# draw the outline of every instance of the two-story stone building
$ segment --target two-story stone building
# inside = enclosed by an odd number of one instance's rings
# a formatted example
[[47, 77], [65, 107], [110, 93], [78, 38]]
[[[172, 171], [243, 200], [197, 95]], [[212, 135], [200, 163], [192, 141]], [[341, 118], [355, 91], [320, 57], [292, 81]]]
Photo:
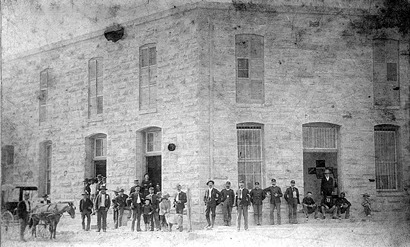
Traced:
[[[341, 191], [345, 191], [357, 214], [361, 209], [360, 203], [363, 192], [371, 194], [375, 209], [389, 212], [402, 209], [405, 202], [404, 188], [410, 186], [409, 173], [409, 41], [391, 32], [381, 38], [358, 35], [349, 25], [351, 20], [359, 17], [366, 1], [357, 1], [355, 5], [347, 1], [338, 1], [325, 5], [310, 0], [308, 4], [261, 1], [239, 3], [202, 3], [188, 4], [123, 23], [125, 36], [117, 42], [106, 41], [102, 30], [47, 46], [6, 60], [3, 67], [2, 158], [3, 183], [38, 184], [41, 193], [50, 193], [52, 200], [75, 200], [79, 198], [83, 179], [101, 174], [107, 177], [108, 189], [129, 188], [134, 180], [147, 172], [167, 192], [173, 192], [175, 184], [180, 183], [191, 190], [194, 220], [203, 220], [203, 192], [207, 179], [214, 179], [220, 190], [228, 179], [236, 189], [238, 180], [245, 180], [249, 189], [257, 180], [266, 188], [273, 177], [284, 191], [292, 178], [303, 193], [311, 190], [318, 200], [320, 179], [326, 166], [331, 169]], [[173, 152], [168, 144], [175, 144]]]

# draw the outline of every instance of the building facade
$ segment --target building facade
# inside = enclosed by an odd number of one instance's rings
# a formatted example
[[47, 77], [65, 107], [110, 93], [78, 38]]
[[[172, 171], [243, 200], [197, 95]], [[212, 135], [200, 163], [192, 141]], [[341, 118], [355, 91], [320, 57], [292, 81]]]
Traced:
[[198, 3], [182, 6], [121, 24], [125, 29], [125, 36], [116, 43], [107, 41], [101, 31], [47, 46], [27, 54], [21, 54], [5, 61], [3, 69], [2, 162], [2, 183], [38, 184], [40, 193], [48, 193], [53, 200], [76, 200], [80, 198], [83, 179], [101, 174], [107, 177], [108, 189], [129, 188], [135, 178], [141, 179], [146, 172], [167, 192], [172, 192], [178, 182], [191, 191], [192, 213], [195, 220], [204, 220], [203, 194], [208, 179], [215, 180], [217, 188], [222, 189], [226, 180], [231, 180], [235, 189], [239, 180], [244, 180], [250, 189], [257, 180], [265, 188], [273, 177], [284, 191], [292, 178], [303, 193], [311, 191], [318, 200], [320, 181], [325, 168], [331, 169], [340, 191], [345, 191], [357, 214], [361, 209], [360, 203], [363, 192], [372, 194], [375, 209], [384, 212], [401, 211], [406, 202], [405, 189], [410, 186], [409, 151], [409, 41], [392, 32], [385, 36], [368, 37], [358, 34], [348, 26], [352, 18], [357, 18], [365, 5], [354, 8], [347, 6], [329, 6], [268, 4], [256, 3]]

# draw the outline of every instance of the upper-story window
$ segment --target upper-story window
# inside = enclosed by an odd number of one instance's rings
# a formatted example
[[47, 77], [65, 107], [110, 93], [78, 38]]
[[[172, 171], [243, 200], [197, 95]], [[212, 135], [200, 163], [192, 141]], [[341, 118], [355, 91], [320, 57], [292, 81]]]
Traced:
[[39, 97], [39, 122], [45, 122], [47, 118], [47, 108], [48, 94], [49, 74], [49, 69], [46, 69], [40, 72], [40, 93], [38, 99]]
[[241, 34], [235, 36], [235, 46], [236, 68], [236, 101], [239, 103], [264, 103], [264, 37], [262, 36], [250, 34]]
[[395, 40], [385, 39], [375, 39], [373, 45], [373, 64], [374, 100], [374, 104], [377, 106], [400, 106], [400, 98], [399, 67], [399, 41]]
[[103, 113], [103, 58], [93, 58], [89, 60], [88, 68], [89, 66], [89, 108], [88, 106], [89, 117], [95, 116]]
[[139, 88], [139, 109], [142, 110], [152, 109], [156, 109], [157, 93], [157, 63], [156, 48], [155, 44], [148, 44], [141, 47], [139, 52], [140, 56], [140, 65]]

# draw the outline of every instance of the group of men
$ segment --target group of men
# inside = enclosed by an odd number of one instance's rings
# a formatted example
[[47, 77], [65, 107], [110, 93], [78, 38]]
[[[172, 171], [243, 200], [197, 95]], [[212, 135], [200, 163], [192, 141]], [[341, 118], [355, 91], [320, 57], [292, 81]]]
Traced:
[[[214, 181], [210, 180], [207, 183], [208, 188], [205, 192], [204, 201], [206, 207], [205, 214], [207, 222], [206, 229], [213, 229], [216, 215], [216, 206], [221, 204], [223, 214], [224, 226], [231, 226], [231, 215], [233, 207], [237, 207], [237, 230], [240, 231], [241, 222], [241, 218], [244, 217], [244, 229], [248, 231], [248, 208], [252, 205], [254, 214], [254, 221], [256, 225], [262, 225], [262, 210], [263, 200], [270, 194], [270, 224], [274, 225], [275, 219], [274, 213], [276, 209], [277, 220], [277, 224], [281, 225], [281, 197], [283, 196], [286, 201], [288, 206], [289, 220], [289, 224], [297, 224], [297, 206], [300, 202], [299, 190], [295, 186], [295, 181], [291, 179], [290, 184], [283, 195], [281, 188], [276, 185], [276, 180], [271, 178], [271, 186], [264, 189], [260, 188], [260, 183], [255, 181], [255, 187], [249, 191], [245, 186], [244, 181], [239, 181], [239, 189], [235, 192], [231, 187], [231, 183], [227, 181], [224, 188], [219, 192], [214, 186]], [[330, 170], [326, 168], [321, 184], [320, 194], [322, 195], [321, 205], [317, 205], [312, 196], [312, 192], [307, 192], [302, 202], [303, 210], [307, 219], [313, 212], [316, 219], [320, 210], [324, 219], [327, 212], [331, 213], [333, 218], [341, 218], [341, 214], [345, 214], [345, 218], [348, 219], [350, 214], [350, 208], [351, 204], [345, 197], [345, 192], [341, 192], [339, 197], [334, 195], [337, 184], [330, 175]]]
[[[79, 206], [82, 217], [82, 228], [86, 231], [90, 231], [91, 217], [92, 214], [97, 214], [97, 232], [101, 231], [106, 232], [107, 226], [107, 212], [112, 205], [113, 209], [114, 223], [115, 228], [121, 227], [123, 222], [124, 212], [126, 209], [130, 209], [130, 215], [126, 216], [132, 218], [131, 230], [141, 231], [141, 216], [143, 216], [147, 231], [147, 225], [149, 225], [152, 232], [154, 229], [154, 225], [157, 230], [161, 230], [161, 226], [168, 225], [165, 218], [165, 214], [169, 214], [170, 210], [169, 206], [162, 210], [160, 207], [161, 200], [168, 200], [169, 194], [162, 196], [159, 184], [153, 186], [148, 174], [145, 174], [142, 183], [137, 179], [134, 180], [134, 185], [131, 187], [128, 195], [124, 193], [124, 189], [118, 189], [114, 191], [115, 195], [113, 199], [106, 193], [107, 188], [100, 175], [96, 177], [98, 178], [95, 194], [90, 194], [86, 183], [84, 187], [83, 197], [80, 201]], [[177, 191], [174, 197], [173, 204], [176, 211], [175, 219], [177, 226], [177, 230], [182, 231], [183, 219], [182, 215], [187, 201], [186, 193], [181, 190], [181, 185], [176, 186]], [[150, 209], [146, 214], [144, 213], [145, 207]], [[85, 218], [87, 218], [87, 224], [85, 224]], [[90, 182], [85, 180], [84, 183]], [[170, 230], [173, 228], [171, 224]]]

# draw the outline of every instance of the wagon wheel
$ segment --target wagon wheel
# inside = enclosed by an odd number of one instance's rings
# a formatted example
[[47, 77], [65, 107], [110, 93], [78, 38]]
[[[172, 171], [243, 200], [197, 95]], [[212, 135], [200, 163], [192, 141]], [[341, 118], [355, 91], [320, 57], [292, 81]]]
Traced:
[[11, 224], [14, 220], [14, 218], [10, 211], [6, 211], [1, 214], [1, 225], [2, 229], [4, 229], [7, 233], [10, 225], [10, 222]]
[[38, 224], [36, 227], [37, 235], [38, 237], [45, 238], [50, 238], [50, 234], [49, 230], [47, 226], [47, 224]]

